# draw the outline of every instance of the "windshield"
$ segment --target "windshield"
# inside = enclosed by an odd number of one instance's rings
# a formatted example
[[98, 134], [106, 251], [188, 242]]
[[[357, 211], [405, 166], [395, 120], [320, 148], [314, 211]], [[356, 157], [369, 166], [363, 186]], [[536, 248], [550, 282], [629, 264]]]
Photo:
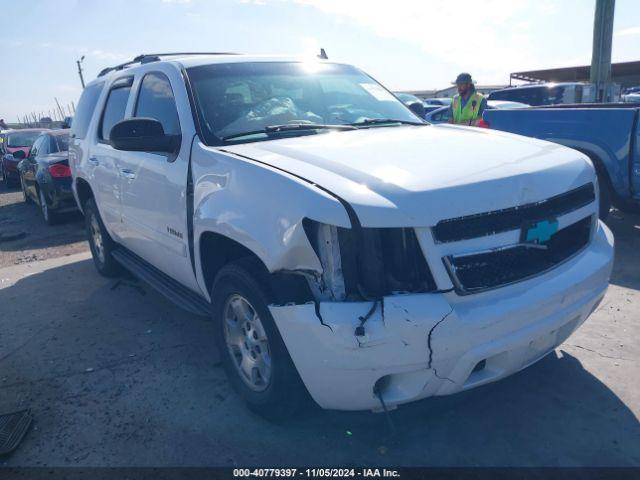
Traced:
[[31, 147], [36, 139], [40, 135], [41, 131], [31, 131], [29, 132], [18, 132], [9, 134], [7, 140], [7, 147]]
[[[362, 72], [351, 66], [313, 62], [266, 62], [260, 63], [238, 63], [206, 65], [187, 69], [196, 102], [198, 119], [207, 143], [211, 145], [223, 144], [226, 137], [234, 137], [233, 142], [264, 140], [270, 138], [268, 133], [259, 131], [275, 125], [298, 124], [347, 125], [374, 119], [391, 119], [409, 122], [421, 122], [418, 118], [382, 86]], [[331, 131], [326, 130], [287, 130], [286, 135], [301, 135]]]

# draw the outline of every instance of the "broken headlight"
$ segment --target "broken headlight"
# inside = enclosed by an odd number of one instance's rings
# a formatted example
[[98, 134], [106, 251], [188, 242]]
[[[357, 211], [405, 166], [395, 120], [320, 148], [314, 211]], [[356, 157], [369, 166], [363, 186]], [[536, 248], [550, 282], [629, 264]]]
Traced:
[[435, 283], [416, 237], [415, 230], [411, 228], [342, 228], [305, 219], [303, 223], [307, 236], [323, 267], [322, 282], [320, 289], [323, 296], [334, 300], [357, 299], [374, 299], [396, 292], [427, 292], [435, 290]]

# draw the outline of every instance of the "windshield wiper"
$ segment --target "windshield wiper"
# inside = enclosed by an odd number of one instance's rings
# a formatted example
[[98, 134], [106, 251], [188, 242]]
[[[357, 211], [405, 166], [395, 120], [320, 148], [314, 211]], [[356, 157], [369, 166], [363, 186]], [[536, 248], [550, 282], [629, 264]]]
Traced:
[[263, 133], [266, 134], [276, 134], [282, 132], [301, 131], [323, 129], [348, 130], [354, 130], [357, 128], [351, 125], [327, 124], [296, 123], [292, 124], [271, 125], [259, 130], [238, 133], [229, 135], [221, 138], [224, 141], [236, 138], [252, 135]]
[[349, 124], [353, 126], [364, 126], [382, 124], [389, 124], [396, 123], [408, 125], [427, 125], [427, 123], [423, 122], [402, 120], [385, 118], [372, 118], [370, 119], [365, 119], [361, 121]]

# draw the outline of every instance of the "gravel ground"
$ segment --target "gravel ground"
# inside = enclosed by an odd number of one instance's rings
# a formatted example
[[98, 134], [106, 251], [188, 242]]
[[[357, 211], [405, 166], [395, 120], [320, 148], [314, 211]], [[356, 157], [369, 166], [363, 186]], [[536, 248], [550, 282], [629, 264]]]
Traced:
[[390, 431], [383, 414], [310, 411], [306, 417], [276, 425], [250, 414], [232, 391], [218, 363], [210, 321], [180, 311], [143, 284], [129, 278], [107, 280], [96, 273], [85, 245], [81, 219], [71, 217], [68, 223], [48, 228], [38, 215], [37, 208], [19, 203], [20, 194], [0, 192], [0, 227], [27, 234], [22, 239], [0, 243], [0, 413], [31, 407], [35, 424], [15, 453], [0, 461], [0, 466], [285, 466], [289, 465], [476, 466], [640, 466], [640, 257], [640, 217], [613, 212], [608, 222], [616, 236], [616, 262], [611, 286], [601, 306], [581, 328], [551, 355], [529, 368], [500, 382], [449, 397], [426, 399], [390, 412], [396, 431]]
[[21, 191], [17, 188], [7, 191], [3, 185], [0, 189], [0, 268], [17, 264], [25, 263], [74, 254], [88, 250], [84, 227], [83, 218], [79, 212], [67, 214], [61, 218], [60, 223], [49, 227], [44, 221], [37, 205], [24, 203]]

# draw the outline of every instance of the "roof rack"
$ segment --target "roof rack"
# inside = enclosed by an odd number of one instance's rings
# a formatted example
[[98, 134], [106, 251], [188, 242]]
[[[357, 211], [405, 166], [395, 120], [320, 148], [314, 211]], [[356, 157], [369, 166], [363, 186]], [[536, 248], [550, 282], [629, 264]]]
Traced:
[[143, 54], [136, 56], [133, 60], [111, 67], [106, 68], [99, 72], [98, 77], [101, 77], [113, 71], [121, 70], [134, 64], [143, 64], [160, 61], [161, 57], [170, 56], [204, 55], [237, 55], [237, 53], [227, 52], [171, 52], [169, 53], [163, 53]]

